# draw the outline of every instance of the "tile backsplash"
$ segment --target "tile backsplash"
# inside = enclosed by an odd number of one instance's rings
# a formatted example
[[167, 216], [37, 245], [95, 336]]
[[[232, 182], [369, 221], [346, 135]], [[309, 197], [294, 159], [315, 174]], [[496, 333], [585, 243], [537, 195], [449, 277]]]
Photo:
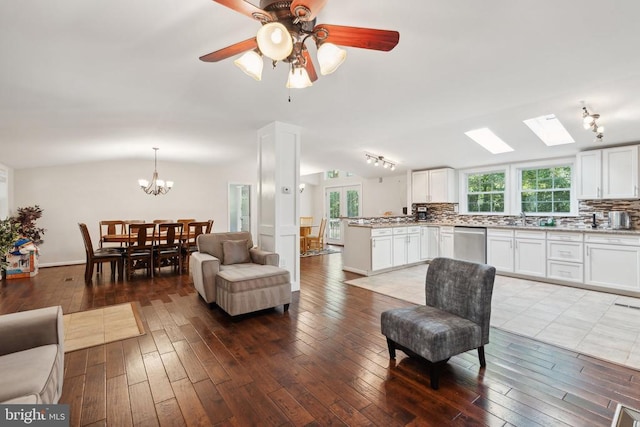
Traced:
[[[640, 229], [640, 200], [580, 200], [578, 216], [554, 217], [557, 226], [579, 226], [584, 225], [589, 226], [592, 222], [592, 213], [602, 213], [602, 218], [595, 221], [601, 226], [608, 225], [608, 211], [625, 211], [629, 213], [632, 229]], [[461, 215], [456, 212], [457, 203], [426, 204], [429, 222], [447, 222], [464, 224], [479, 223], [490, 225], [506, 225], [520, 219], [519, 215]], [[542, 217], [527, 214], [528, 222], [538, 221]], [[415, 216], [416, 204], [414, 204], [411, 210]]]

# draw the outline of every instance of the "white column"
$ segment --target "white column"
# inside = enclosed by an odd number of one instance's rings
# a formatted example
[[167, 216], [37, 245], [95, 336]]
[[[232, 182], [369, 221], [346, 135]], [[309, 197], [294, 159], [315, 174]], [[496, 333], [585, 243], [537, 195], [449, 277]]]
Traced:
[[258, 243], [261, 248], [276, 252], [280, 255], [280, 267], [289, 269], [291, 277], [292, 290], [297, 292], [300, 288], [299, 270], [300, 266], [299, 249], [299, 237], [300, 197], [299, 188], [300, 127], [279, 122], [274, 122], [258, 130]]

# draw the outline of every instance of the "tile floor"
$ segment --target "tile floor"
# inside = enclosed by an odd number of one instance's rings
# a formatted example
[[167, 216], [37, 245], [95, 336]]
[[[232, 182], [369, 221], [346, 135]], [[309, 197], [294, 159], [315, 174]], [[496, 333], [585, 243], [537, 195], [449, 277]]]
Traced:
[[[491, 325], [495, 327], [599, 358], [632, 367], [640, 370], [640, 299], [516, 278], [497, 275], [495, 280], [492, 304]], [[418, 304], [424, 303], [424, 282], [427, 264], [378, 275], [345, 282]]]

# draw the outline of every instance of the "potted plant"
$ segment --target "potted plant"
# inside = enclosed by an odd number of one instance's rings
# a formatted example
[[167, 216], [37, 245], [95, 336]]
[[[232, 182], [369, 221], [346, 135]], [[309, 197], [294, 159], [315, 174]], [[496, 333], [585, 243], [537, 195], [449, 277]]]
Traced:
[[46, 229], [36, 226], [36, 222], [42, 215], [43, 210], [37, 205], [34, 206], [21, 208], [17, 208], [17, 214], [10, 219], [18, 226], [18, 232], [21, 237], [31, 240], [36, 246], [42, 244], [43, 240], [42, 238]]
[[11, 218], [0, 220], [0, 270], [3, 278], [4, 277], [7, 265], [7, 261], [6, 256], [14, 246], [14, 243], [19, 239], [18, 226]]

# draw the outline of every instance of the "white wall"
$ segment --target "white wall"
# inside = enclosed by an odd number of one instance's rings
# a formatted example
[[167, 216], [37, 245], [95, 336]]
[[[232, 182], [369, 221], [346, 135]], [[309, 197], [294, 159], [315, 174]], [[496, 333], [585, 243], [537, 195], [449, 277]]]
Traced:
[[[201, 165], [163, 161], [158, 164], [159, 178], [175, 181], [174, 187], [167, 195], [154, 196], [145, 194], [136, 183], [139, 178], [150, 179], [153, 172], [153, 162], [137, 160], [120, 160], [41, 168], [14, 170], [14, 208], [39, 204], [43, 211], [43, 216], [37, 224], [46, 229], [41, 250], [40, 264], [44, 266], [84, 262], [84, 248], [77, 222], [87, 223], [92, 236], [94, 247], [98, 244], [99, 221], [110, 219], [143, 219], [149, 221], [156, 219], [195, 218], [199, 220], [214, 219], [214, 231], [228, 231], [228, 182], [251, 183], [255, 185], [257, 176], [254, 157], [242, 164], [235, 163], [227, 167]], [[252, 223], [252, 230], [255, 236], [256, 226]], [[252, 211], [252, 219], [257, 216]]]
[[380, 216], [389, 211], [396, 215], [402, 214], [402, 208], [407, 206], [407, 176], [404, 174], [388, 177], [362, 180], [362, 189], [363, 207], [362, 212], [363, 216]]

